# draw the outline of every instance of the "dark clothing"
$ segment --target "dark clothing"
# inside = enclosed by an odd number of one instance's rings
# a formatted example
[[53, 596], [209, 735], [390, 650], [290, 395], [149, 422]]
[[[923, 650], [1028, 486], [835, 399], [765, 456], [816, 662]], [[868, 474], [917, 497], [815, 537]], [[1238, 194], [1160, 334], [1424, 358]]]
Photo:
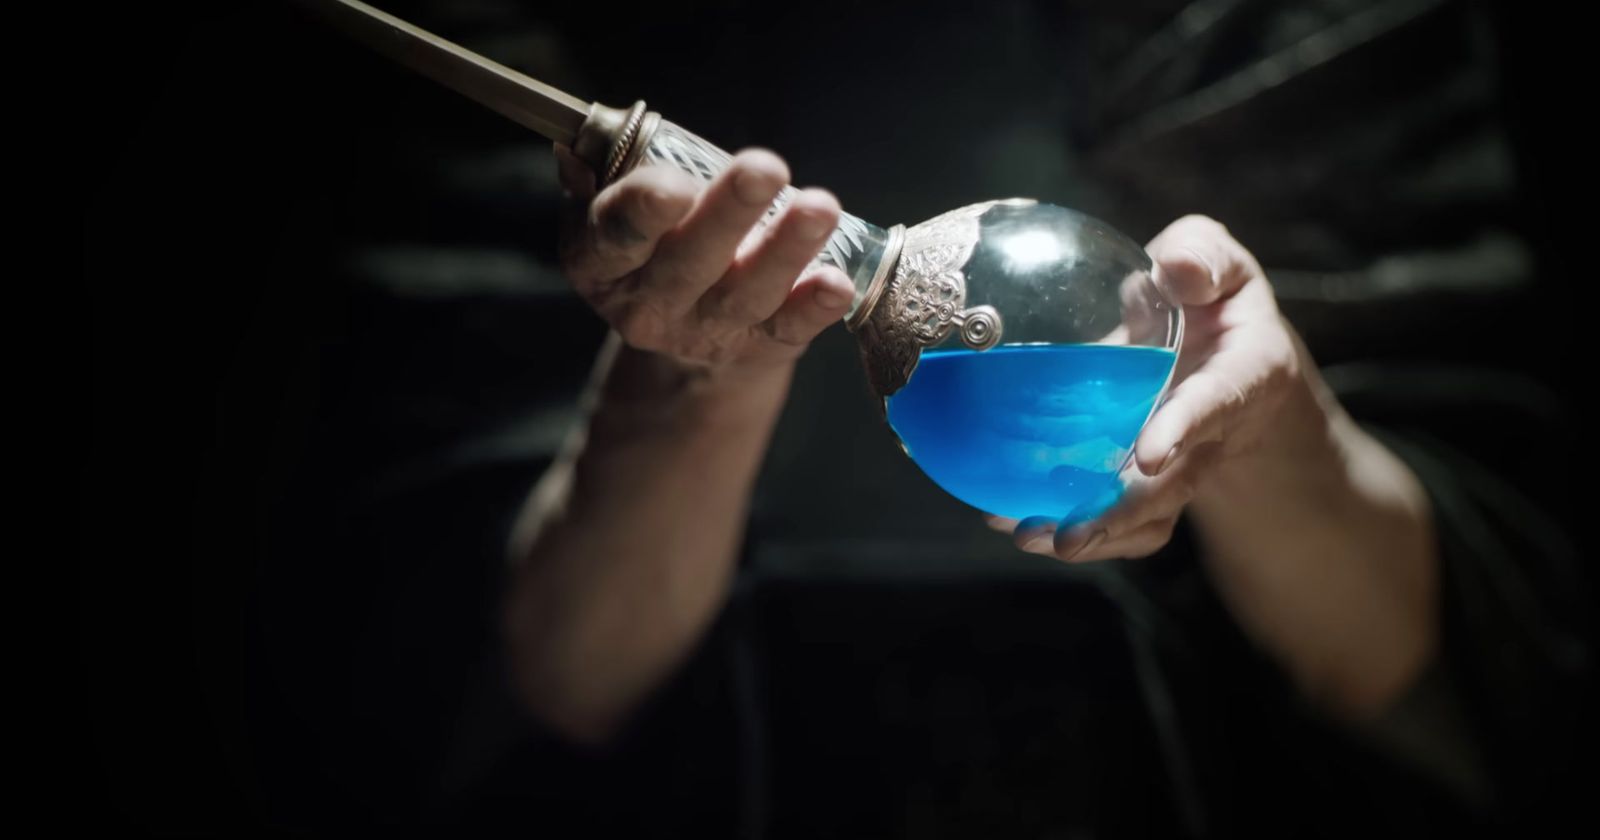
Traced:
[[706, 641], [614, 745], [600, 750], [573, 749], [535, 726], [456, 807], [455, 816], [474, 827], [519, 825], [572, 834], [771, 837], [1386, 836], [1393, 830], [1440, 837], [1552, 815], [1578, 787], [1554, 774], [1584, 759], [1572, 735], [1585, 731], [1582, 647], [1528, 601], [1526, 568], [1551, 569], [1574, 556], [1525, 514], [1515, 489], [1463, 475], [1474, 468], [1443, 449], [1389, 437], [1422, 478], [1437, 504], [1444, 557], [1445, 652], [1437, 666], [1391, 715], [1363, 732], [1325, 718], [1300, 700], [1279, 669], [1240, 635], [1210, 588], [1184, 535], [1152, 559], [1073, 572], [1045, 560], [1005, 577], [952, 573], [946, 557], [920, 557], [930, 568], [886, 577], [817, 573], [841, 560], [822, 552], [756, 559]]

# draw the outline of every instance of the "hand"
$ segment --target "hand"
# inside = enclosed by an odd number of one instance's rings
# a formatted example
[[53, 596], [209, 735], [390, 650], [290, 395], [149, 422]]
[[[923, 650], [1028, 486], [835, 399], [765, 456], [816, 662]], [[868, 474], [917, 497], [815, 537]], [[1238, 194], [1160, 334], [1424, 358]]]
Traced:
[[1400, 697], [1434, 654], [1437, 638], [1438, 555], [1431, 506], [1422, 485], [1409, 467], [1349, 418], [1320, 377], [1301, 341], [1278, 312], [1271, 288], [1255, 258], [1213, 220], [1189, 216], [1172, 225], [1147, 247], [1157, 265], [1157, 281], [1185, 307], [1186, 326], [1171, 393], [1136, 440], [1124, 497], [1094, 520], [1082, 524], [990, 519], [993, 527], [1012, 530], [1020, 547], [1073, 562], [1147, 556], [1168, 542], [1179, 513], [1189, 507], [1201, 562], [1222, 600], [1242, 629], [1278, 659], [1306, 696], [1337, 715], [1369, 721]]
[[1091, 521], [1074, 524], [1036, 517], [1019, 521], [990, 516], [990, 527], [1013, 533], [1019, 548], [1071, 562], [1149, 556], [1167, 543], [1183, 508], [1215, 477], [1247, 466], [1248, 457], [1272, 431], [1281, 406], [1301, 378], [1302, 366], [1298, 342], [1278, 311], [1271, 287], [1256, 259], [1217, 222], [1197, 215], [1175, 221], [1146, 247], [1155, 262], [1157, 280], [1184, 309], [1186, 326], [1170, 393], [1135, 442], [1133, 462], [1123, 475], [1127, 490], [1116, 504]]
[[576, 289], [631, 347], [655, 353], [712, 376], [740, 376], [787, 370], [816, 334], [845, 316], [855, 289], [838, 268], [811, 264], [839, 222], [839, 205], [829, 193], [818, 189], [799, 190], [770, 225], [757, 225], [790, 178], [785, 163], [770, 151], [744, 150], [702, 191], [694, 177], [667, 166], [646, 166], [634, 171], [595, 195], [593, 173], [564, 147], [557, 147], [561, 178], [568, 200], [562, 239], [562, 267]]
[[[800, 190], [769, 225], [758, 224], [790, 176], [781, 160], [766, 152], [743, 152], [703, 192], [689, 175], [663, 166], [639, 169], [595, 196], [593, 173], [558, 146], [562, 180], [570, 198], [562, 245], [564, 269], [580, 293], [615, 330], [598, 362], [584, 434], [574, 436], [531, 497], [516, 537], [519, 562], [507, 602], [505, 625], [519, 691], [531, 711], [571, 739], [602, 742], [683, 662], [710, 626], [731, 589], [754, 480], [786, 393], [793, 362], [816, 333], [844, 316], [855, 289], [838, 269], [810, 266], [838, 221], [839, 206], [827, 192]], [[633, 349], [611, 353], [619, 337]]]

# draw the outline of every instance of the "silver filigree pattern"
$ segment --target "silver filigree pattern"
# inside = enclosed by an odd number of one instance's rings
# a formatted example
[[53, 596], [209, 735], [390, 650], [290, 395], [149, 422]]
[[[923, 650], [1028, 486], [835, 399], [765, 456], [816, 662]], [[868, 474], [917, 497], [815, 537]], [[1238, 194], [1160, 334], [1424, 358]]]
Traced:
[[980, 235], [979, 217], [998, 202], [990, 201], [953, 210], [908, 229], [901, 255], [888, 288], [861, 330], [860, 341], [864, 364], [872, 386], [881, 398], [888, 398], [908, 381], [917, 364], [922, 349], [944, 340], [953, 328], [959, 327], [961, 341], [976, 350], [987, 350], [999, 342], [1003, 327], [999, 313], [991, 305], [966, 309], [966, 278], [962, 270], [972, 256]]
[[[645, 158], [653, 163], [673, 166], [703, 181], [709, 182], [730, 164], [731, 155], [697, 136], [666, 120], [662, 120], [645, 150]], [[873, 241], [881, 242], [885, 235], [881, 229], [847, 213], [842, 213], [838, 227], [818, 256], [818, 261], [843, 269], [848, 277], [856, 277], [862, 260], [867, 254]], [[770, 223], [797, 193], [793, 188], [785, 187], [765, 214], [762, 225]]]

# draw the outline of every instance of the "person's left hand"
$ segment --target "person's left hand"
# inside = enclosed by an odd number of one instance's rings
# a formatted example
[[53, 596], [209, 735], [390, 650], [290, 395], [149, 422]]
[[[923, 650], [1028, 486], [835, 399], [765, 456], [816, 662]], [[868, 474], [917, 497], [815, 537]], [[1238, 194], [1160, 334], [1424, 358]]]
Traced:
[[1036, 516], [1019, 521], [989, 515], [988, 524], [997, 530], [1012, 533], [1020, 549], [1073, 562], [1149, 556], [1166, 544], [1184, 507], [1216, 477], [1233, 471], [1257, 468], [1249, 456], [1270, 434], [1284, 399], [1301, 379], [1302, 361], [1297, 338], [1279, 313], [1272, 289], [1257, 260], [1217, 222], [1204, 216], [1187, 216], [1173, 223], [1146, 247], [1156, 264], [1156, 279], [1184, 308], [1185, 330], [1170, 393], [1138, 437], [1132, 461], [1123, 475], [1127, 490], [1119, 501], [1094, 519], [1073, 524]]

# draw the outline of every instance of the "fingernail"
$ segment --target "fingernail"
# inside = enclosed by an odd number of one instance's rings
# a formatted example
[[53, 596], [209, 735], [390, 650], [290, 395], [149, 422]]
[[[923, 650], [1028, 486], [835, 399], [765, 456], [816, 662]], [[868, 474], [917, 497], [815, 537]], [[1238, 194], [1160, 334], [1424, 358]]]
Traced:
[[738, 199], [748, 204], [759, 204], [768, 202], [773, 199], [775, 191], [771, 179], [763, 173], [745, 170], [739, 172], [734, 176], [733, 191]]
[[1174, 461], [1183, 446], [1183, 442], [1180, 441], [1171, 447], [1157, 467], [1154, 474], [1159, 475], [1165, 471]]
[[1083, 545], [1065, 558], [1065, 562], [1073, 562], [1096, 546], [1103, 540], [1106, 535], [1105, 531], [1102, 529], [1095, 531]]
[[800, 235], [808, 239], [820, 239], [833, 231], [835, 225], [828, 220], [802, 214], [798, 222], [798, 228]]
[[814, 294], [814, 299], [818, 305], [830, 309], [835, 309], [843, 307], [849, 302], [850, 296], [838, 290], [828, 287], [820, 287]]
[[1049, 553], [1053, 544], [1053, 532], [1045, 532], [1035, 536], [1027, 541], [1023, 546], [1024, 551], [1040, 553]]

